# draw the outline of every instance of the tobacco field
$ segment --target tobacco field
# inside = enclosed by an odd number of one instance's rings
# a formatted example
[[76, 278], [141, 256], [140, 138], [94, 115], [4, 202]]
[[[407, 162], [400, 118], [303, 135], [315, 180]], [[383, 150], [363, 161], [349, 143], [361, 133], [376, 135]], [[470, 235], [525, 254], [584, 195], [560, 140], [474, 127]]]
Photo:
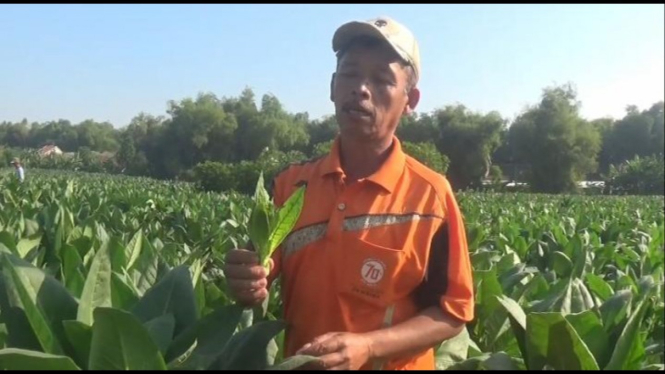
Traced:
[[[251, 196], [199, 192], [189, 184], [130, 177], [33, 170], [22, 185], [8, 171], [0, 177], [0, 369], [165, 370], [294, 369], [313, 358], [299, 357], [284, 359], [281, 349], [285, 324], [280, 319], [279, 285], [271, 287], [269, 302], [261, 308], [244, 309], [230, 302], [220, 268], [225, 251], [248, 242], [250, 214], [254, 203]], [[463, 334], [437, 347], [437, 369], [592, 370], [664, 370], [664, 197], [560, 196], [530, 194], [458, 193], [458, 198], [465, 220], [473, 264], [476, 295], [476, 318]]]

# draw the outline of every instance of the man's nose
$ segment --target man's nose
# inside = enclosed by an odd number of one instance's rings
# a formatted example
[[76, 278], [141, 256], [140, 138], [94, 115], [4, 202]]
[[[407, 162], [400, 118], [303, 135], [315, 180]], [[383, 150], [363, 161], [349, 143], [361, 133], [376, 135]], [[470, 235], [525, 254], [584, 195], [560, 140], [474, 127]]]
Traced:
[[360, 82], [354, 87], [353, 92], [352, 91], [354, 97], [355, 96], [362, 100], [369, 99], [370, 97], [370, 91], [367, 82], [363, 81]]

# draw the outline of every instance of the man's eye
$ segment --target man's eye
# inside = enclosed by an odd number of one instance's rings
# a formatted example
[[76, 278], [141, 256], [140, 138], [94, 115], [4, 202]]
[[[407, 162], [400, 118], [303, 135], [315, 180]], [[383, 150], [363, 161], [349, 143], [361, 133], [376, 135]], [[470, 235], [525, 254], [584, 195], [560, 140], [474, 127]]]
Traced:
[[376, 77], [375, 80], [378, 83], [382, 85], [394, 85], [394, 83], [392, 79], [385, 77]]

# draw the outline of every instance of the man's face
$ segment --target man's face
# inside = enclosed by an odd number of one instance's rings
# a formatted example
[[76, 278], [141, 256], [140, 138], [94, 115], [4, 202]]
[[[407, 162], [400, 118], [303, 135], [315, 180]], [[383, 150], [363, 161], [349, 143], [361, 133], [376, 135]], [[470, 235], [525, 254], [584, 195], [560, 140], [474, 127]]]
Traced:
[[411, 111], [418, 102], [418, 91], [414, 89], [407, 93], [407, 88], [409, 75], [407, 70], [400, 62], [398, 55], [387, 45], [383, 43], [355, 43], [343, 56], [339, 62], [336, 73], [333, 77], [331, 92], [331, 99], [335, 105], [336, 118], [343, 136], [349, 136], [362, 140], [380, 140], [392, 137], [402, 115]]

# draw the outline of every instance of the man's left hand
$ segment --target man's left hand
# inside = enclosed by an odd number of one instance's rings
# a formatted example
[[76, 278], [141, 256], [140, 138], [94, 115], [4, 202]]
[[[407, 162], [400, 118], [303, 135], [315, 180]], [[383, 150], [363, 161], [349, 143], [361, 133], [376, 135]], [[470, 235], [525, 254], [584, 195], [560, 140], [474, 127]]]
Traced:
[[327, 370], [358, 370], [370, 360], [371, 356], [371, 341], [367, 336], [360, 334], [336, 332], [324, 334], [318, 337], [311, 342], [302, 347], [296, 354], [314, 356], [320, 359], [314, 364], [317, 368]]

